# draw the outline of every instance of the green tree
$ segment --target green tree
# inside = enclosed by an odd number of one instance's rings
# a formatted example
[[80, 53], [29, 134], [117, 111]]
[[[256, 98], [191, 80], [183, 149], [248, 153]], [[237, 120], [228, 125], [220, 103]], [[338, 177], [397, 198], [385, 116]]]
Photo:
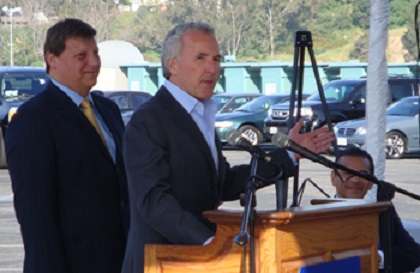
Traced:
[[[420, 18], [415, 18], [415, 10], [407, 8], [406, 12], [406, 16], [408, 19], [408, 24], [407, 31], [402, 38], [402, 42], [404, 46], [407, 51], [404, 55], [404, 60], [407, 61], [415, 61], [415, 60], [419, 61], [419, 42], [420, 32], [419, 27]], [[412, 7], [416, 7], [417, 0], [411, 0], [408, 6]]]
[[119, 0], [118, 3], [120, 5], [130, 5], [131, 3], [131, 1], [129, 0]]
[[[50, 19], [49, 24], [54, 24], [58, 19], [69, 18], [78, 18], [92, 25], [97, 31], [96, 38], [98, 42], [110, 39], [114, 24], [118, 14], [118, 10], [114, 0], [26, 0], [29, 2], [35, 2], [39, 4], [42, 3], [43, 11]], [[55, 20], [51, 18], [56, 18]]]
[[168, 30], [172, 26], [164, 11], [156, 10], [151, 10], [147, 7], [140, 7], [137, 12], [135, 17], [133, 20], [133, 26], [130, 28], [131, 32], [131, 36], [126, 39], [131, 42], [139, 48], [141, 52], [145, 52], [149, 50], [152, 50], [160, 52], [161, 48], [161, 44]]
[[352, 59], [355, 59], [360, 61], [367, 62], [368, 58], [368, 39], [369, 37], [367, 33], [366, 33], [360, 37], [355, 43], [354, 50], [351, 52], [349, 57]]
[[402, 42], [404, 46], [407, 50], [407, 53], [404, 54], [404, 61], [408, 62], [410, 61], [414, 61], [418, 60], [419, 55], [418, 50], [418, 44], [416, 35], [416, 31], [418, 34], [418, 30], [415, 30], [413, 26], [408, 25], [408, 30], [402, 38]]
[[248, 33], [251, 27], [252, 20], [249, 20], [251, 16], [249, 12], [248, 6], [251, 0], [247, 0], [243, 1], [239, 0], [225, 0], [219, 7], [219, 11], [214, 19], [213, 25], [215, 26], [221, 50], [224, 55], [237, 55], [242, 45], [245, 32]]
[[370, 1], [362, 0], [353, 0], [353, 6], [352, 21], [354, 27], [359, 28], [363, 31], [363, 35], [362, 35], [355, 41], [354, 46], [354, 50], [351, 52], [349, 57], [352, 59], [356, 59], [360, 61], [367, 61], [368, 53], [368, 41], [369, 37], [368, 35], [370, 23]]
[[168, 30], [181, 23], [192, 21], [200, 21], [207, 22], [211, 24], [215, 24], [216, 18], [213, 12], [208, 12], [208, 10], [216, 10], [218, 1], [212, 0], [205, 1], [187, 0], [178, 0], [176, 3], [170, 4], [165, 8], [161, 8], [164, 6], [142, 6], [139, 8], [133, 21], [132, 34], [130, 41], [136, 45], [143, 52], [150, 50], [161, 51], [161, 44]]
[[408, 5], [404, 4], [408, 1], [395, 0], [391, 0], [389, 6], [390, 10], [389, 15], [389, 28], [400, 28], [409, 24], [410, 20], [412, 16], [408, 17], [407, 12], [408, 10], [412, 11], [413, 9], [411, 5]]
[[[312, 32], [315, 53], [335, 52], [328, 55], [324, 54], [328, 59], [343, 47], [348, 48], [351, 37], [359, 37], [354, 44], [354, 49], [349, 58], [363, 60], [367, 60], [367, 46], [370, 15], [370, 0], [187, 0], [167, 1], [165, 6], [156, 1], [154, 6], [141, 6], [137, 12], [119, 13], [115, 0], [0, 0], [0, 6], [6, 5], [10, 7], [21, 6], [29, 21], [28, 25], [14, 26], [14, 55], [16, 65], [31, 64], [42, 64], [42, 47], [46, 29], [60, 19], [67, 17], [75, 17], [86, 21], [98, 30], [97, 42], [112, 39], [121, 39], [134, 43], [146, 56], [146, 60], [158, 61], [161, 49], [161, 44], [168, 30], [180, 23], [190, 21], [203, 21], [215, 27], [222, 55], [235, 55], [237, 60], [246, 61], [260, 61], [274, 59], [280, 55], [293, 55], [295, 31], [307, 30]], [[417, 45], [413, 19], [413, 8], [417, 4], [417, 0], [390, 0], [389, 28], [402, 28], [408, 26], [408, 30], [402, 40], [408, 52], [405, 56], [405, 60], [414, 60], [417, 56]], [[0, 25], [0, 64], [8, 64], [10, 56], [9, 25]], [[41, 11], [50, 19], [46, 24], [41, 22], [34, 17]]]
[[3, 27], [0, 27], [0, 52], [2, 52], [2, 54], [0, 54], [0, 66], [6, 66], [10, 64], [9, 62], [10, 58], [10, 45], [9, 47], [10, 40], [8, 39], [9, 35], [9, 30]]
[[370, 7], [371, 1], [367, 0], [354, 0], [353, 3], [353, 10], [352, 17], [353, 25], [360, 28], [364, 30], [368, 30], [369, 29], [370, 21]]
[[316, 22], [314, 25], [314, 33], [320, 35], [326, 35], [331, 34], [332, 30], [335, 31], [340, 31], [347, 30], [352, 28], [351, 13], [351, 5], [345, 3], [341, 0], [327, 0], [321, 3], [320, 8], [322, 11], [317, 14], [315, 18]]
[[[172, 5], [168, 5], [167, 10], [162, 10], [154, 8], [151, 11], [150, 7], [141, 7], [137, 12], [134, 22], [135, 28], [134, 27], [135, 38], [131, 40], [142, 52], [153, 50], [160, 51], [162, 42], [168, 30], [181, 23], [192, 21], [200, 21], [208, 23], [215, 27], [219, 44], [223, 55], [236, 55], [240, 47], [244, 31], [249, 29], [252, 22], [249, 21], [250, 16], [247, 9], [247, 4], [253, 1], [247, 0], [225, 0], [221, 1], [215, 0], [200, 1], [192, 0], [180, 0]], [[208, 12], [208, 10], [214, 11], [216, 12]]]
[[256, 33], [258, 35], [254, 38], [261, 38], [265, 40], [261, 45], [265, 47], [264, 52], [268, 53], [270, 57], [274, 57], [276, 50], [277, 42], [282, 33], [286, 32], [288, 30], [284, 27], [287, 22], [287, 17], [290, 15], [295, 14], [298, 9], [300, 8], [302, 1], [298, 0], [293, 1], [261, 0], [260, 1], [256, 1], [259, 5], [255, 8], [261, 11], [259, 12], [255, 11], [253, 20], [258, 29]]

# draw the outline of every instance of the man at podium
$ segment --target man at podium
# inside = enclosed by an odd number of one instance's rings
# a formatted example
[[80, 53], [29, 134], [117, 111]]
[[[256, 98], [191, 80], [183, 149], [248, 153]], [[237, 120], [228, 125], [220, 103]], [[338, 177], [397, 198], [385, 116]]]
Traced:
[[[416, 268], [420, 266], [420, 247], [404, 228], [394, 206], [391, 205], [388, 210], [389, 216], [390, 249], [392, 273], [414, 272]], [[331, 183], [336, 189], [336, 197], [341, 198], [363, 199], [368, 191], [372, 186], [372, 182], [360, 177], [347, 173], [342, 170], [333, 170], [331, 173]], [[349, 168], [370, 175], [374, 175], [374, 170], [373, 159], [369, 153], [356, 147], [352, 147], [339, 152], [336, 158], [336, 162]], [[379, 260], [379, 273], [384, 267], [384, 253], [381, 249], [381, 243], [378, 248]], [[379, 234], [383, 234], [384, 225], [381, 222]], [[393, 195], [392, 191], [386, 201], [391, 201]], [[386, 200], [381, 197], [377, 200], [382, 201]], [[380, 242], [384, 240], [381, 235]], [[381, 192], [381, 184], [378, 192]]]
[[[202, 245], [210, 241], [215, 233], [215, 226], [202, 216], [205, 210], [216, 210], [223, 201], [238, 199], [250, 175], [250, 165], [231, 168], [223, 156], [220, 142], [215, 133], [215, 121], [216, 105], [210, 100], [219, 77], [221, 57], [213, 27], [203, 23], [185, 23], [177, 26], [168, 33], [163, 43], [162, 54], [162, 68], [165, 82], [153, 98], [136, 110], [126, 128], [124, 155], [128, 177], [131, 211], [131, 223], [125, 259], [122, 273], [143, 272], [144, 244], [155, 244]], [[333, 133], [324, 128], [319, 130], [301, 135], [297, 133], [302, 125], [302, 121], [294, 128], [295, 134], [294, 140], [315, 152], [326, 150], [334, 138]], [[286, 151], [277, 149], [275, 157], [282, 164], [283, 174], [288, 175], [292, 174], [294, 169], [292, 160]], [[267, 177], [274, 177], [271, 172]]]

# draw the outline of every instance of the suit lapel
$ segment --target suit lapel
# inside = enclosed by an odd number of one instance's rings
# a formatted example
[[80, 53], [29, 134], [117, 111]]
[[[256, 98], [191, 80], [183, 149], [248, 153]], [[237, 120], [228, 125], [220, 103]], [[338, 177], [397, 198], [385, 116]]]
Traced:
[[50, 82], [49, 88], [45, 91], [49, 93], [52, 100], [52, 107], [56, 108], [58, 114], [65, 120], [73, 124], [75, 127], [80, 129], [86, 137], [86, 141], [90, 141], [102, 153], [112, 161], [112, 159], [107, 149], [104, 145], [100, 137], [93, 126], [90, 124], [89, 120], [85, 117], [83, 113], [73, 102], [65, 93], [60, 90], [54, 85]]
[[212, 169], [214, 173], [216, 172], [215, 163], [213, 158], [209, 147], [201, 131], [198, 126], [192, 118], [187, 112], [173, 97], [165, 87], [161, 87], [155, 96], [161, 100], [164, 107], [170, 111], [171, 117], [178, 126], [190, 137], [190, 141], [191, 145], [196, 145], [201, 151], [204, 155]]

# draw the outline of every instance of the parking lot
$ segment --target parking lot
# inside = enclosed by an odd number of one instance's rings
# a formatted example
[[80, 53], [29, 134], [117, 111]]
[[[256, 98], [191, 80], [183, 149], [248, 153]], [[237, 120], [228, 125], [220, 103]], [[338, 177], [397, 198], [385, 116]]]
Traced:
[[[0, 272], [22, 272], [23, 259], [24, 253], [18, 225], [15, 216], [13, 206], [13, 201], [10, 182], [10, 178], [7, 170], [0, 170]], [[416, 194], [420, 194], [420, 159], [417, 157], [398, 160], [386, 160], [386, 167], [385, 180], [392, 183], [401, 188]], [[305, 160], [301, 160], [299, 181], [301, 182], [306, 178], [310, 178], [320, 187], [330, 195], [334, 195], [334, 190], [329, 181], [329, 176], [330, 170], [321, 165]], [[402, 194], [396, 193], [394, 203], [400, 216], [408, 226], [420, 226], [420, 201], [411, 198]], [[276, 195], [274, 186], [271, 186], [257, 191], [256, 197], [257, 201], [257, 210], [268, 210], [276, 208]], [[246, 152], [234, 150], [225, 150], [224, 153], [231, 165], [246, 164], [250, 162], [250, 155]], [[308, 205], [311, 199], [320, 198], [325, 198], [317, 189], [309, 184], [307, 184], [301, 205]], [[237, 201], [224, 203], [221, 209], [242, 209]], [[292, 192], [293, 180], [289, 178], [289, 192], [288, 205], [290, 205]], [[420, 235], [420, 230], [413, 229], [416, 233], [414, 237], [419, 241]]]

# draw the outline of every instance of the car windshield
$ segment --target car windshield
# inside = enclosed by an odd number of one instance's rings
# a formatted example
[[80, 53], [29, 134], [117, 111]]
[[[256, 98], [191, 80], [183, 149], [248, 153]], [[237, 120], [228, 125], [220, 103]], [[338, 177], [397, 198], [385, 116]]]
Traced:
[[213, 96], [211, 99], [215, 102], [217, 106], [217, 110], [220, 110], [223, 106], [225, 104], [229, 101], [230, 97], [226, 96]]
[[[360, 85], [360, 82], [347, 82], [337, 81], [333, 81], [328, 83], [323, 86], [325, 98], [326, 98], [326, 101], [335, 101], [340, 102], [347, 98], [358, 85]], [[316, 91], [310, 96], [305, 100], [312, 101], [321, 101], [320, 97], [319, 92]]]
[[414, 116], [419, 113], [420, 108], [419, 107], [419, 98], [417, 97], [412, 97], [414, 98], [409, 98], [396, 102], [388, 107], [386, 114], [388, 115], [397, 116]]
[[283, 97], [269, 96], [263, 96], [255, 99], [243, 105], [235, 110], [236, 111], [251, 112], [261, 112], [268, 109], [271, 105], [277, 103], [283, 99], [285, 98]]
[[49, 80], [49, 79], [46, 73], [36, 72], [20, 72], [16, 73], [8, 73], [4, 75], [1, 79], [0, 88], [0, 95], [5, 98], [16, 97], [30, 97], [35, 95], [39, 93], [45, 89]]

